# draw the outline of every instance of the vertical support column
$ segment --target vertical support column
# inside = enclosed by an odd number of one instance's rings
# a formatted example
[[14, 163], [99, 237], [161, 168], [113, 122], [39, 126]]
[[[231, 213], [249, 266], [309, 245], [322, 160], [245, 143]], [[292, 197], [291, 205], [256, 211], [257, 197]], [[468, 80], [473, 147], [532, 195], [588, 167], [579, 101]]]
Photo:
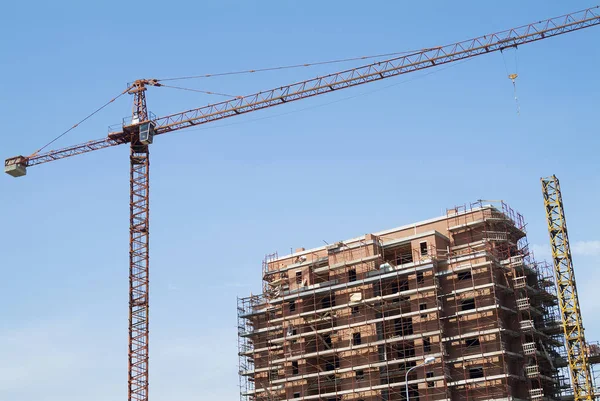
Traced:
[[131, 165], [130, 178], [130, 272], [129, 315], [129, 401], [148, 401], [148, 340], [149, 334], [148, 325], [149, 301], [148, 303], [149, 288], [149, 153], [148, 146], [141, 145], [137, 137], [131, 143], [130, 161]]
[[149, 151], [148, 146], [141, 143], [139, 136], [139, 123], [146, 121], [148, 117], [145, 94], [145, 85], [143, 81], [136, 81], [129, 93], [134, 95], [132, 116], [130, 156], [130, 213], [129, 290], [129, 358], [128, 401], [148, 401], [149, 317]]
[[565, 217], [559, 183], [556, 176], [541, 179], [541, 180], [553, 258], [558, 297], [573, 388], [575, 401], [586, 400], [594, 400], [593, 385], [586, 353], [586, 345], [582, 320], [578, 298]]

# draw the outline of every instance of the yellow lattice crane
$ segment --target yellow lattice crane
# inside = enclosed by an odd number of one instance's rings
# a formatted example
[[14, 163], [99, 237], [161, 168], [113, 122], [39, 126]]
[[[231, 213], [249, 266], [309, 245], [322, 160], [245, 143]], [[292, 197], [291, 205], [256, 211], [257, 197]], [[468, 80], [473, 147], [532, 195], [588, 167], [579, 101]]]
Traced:
[[558, 178], [554, 175], [550, 177], [541, 179], [545, 207], [553, 259], [554, 271], [557, 287], [559, 305], [564, 334], [570, 372], [575, 401], [584, 400], [594, 400], [594, 392], [590, 365], [587, 353], [587, 348], [577, 292], [574, 272], [560, 187]]

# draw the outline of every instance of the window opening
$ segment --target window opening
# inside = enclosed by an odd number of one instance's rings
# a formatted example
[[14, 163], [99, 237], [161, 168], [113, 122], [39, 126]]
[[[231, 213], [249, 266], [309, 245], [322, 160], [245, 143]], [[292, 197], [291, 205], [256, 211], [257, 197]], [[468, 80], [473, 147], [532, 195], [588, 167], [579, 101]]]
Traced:
[[484, 377], [483, 367], [477, 367], [473, 368], [470, 368], [469, 371], [469, 377], [472, 378], [479, 378]]
[[475, 302], [474, 298], [470, 298], [463, 300], [461, 303], [461, 310], [465, 311], [466, 310], [470, 310], [475, 309]]
[[425, 353], [430, 352], [431, 350], [431, 343], [429, 338], [423, 338], [423, 349]]
[[355, 269], [352, 269], [348, 271], [348, 280], [349, 282], [353, 282], [357, 280], [357, 274]]
[[470, 280], [472, 279], [472, 275], [470, 271], [463, 271], [465, 272], [461, 272], [457, 273], [457, 277], [459, 281], [463, 281]]

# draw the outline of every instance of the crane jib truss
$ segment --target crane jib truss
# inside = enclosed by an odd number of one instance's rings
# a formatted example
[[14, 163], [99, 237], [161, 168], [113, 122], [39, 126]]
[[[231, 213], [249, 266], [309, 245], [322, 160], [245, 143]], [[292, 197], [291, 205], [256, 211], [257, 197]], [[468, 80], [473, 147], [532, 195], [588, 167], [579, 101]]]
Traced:
[[[597, 6], [581, 11], [515, 28], [444, 46], [425, 49], [411, 54], [288, 85], [269, 90], [155, 119], [156, 135], [210, 122], [330, 92], [433, 67], [521, 45], [600, 24], [600, 13]], [[108, 134], [107, 138], [92, 141], [78, 145], [31, 156], [11, 158], [5, 162], [6, 166], [13, 164], [31, 166], [130, 142], [131, 138], [125, 131]], [[138, 80], [135, 83], [150, 86], [160, 86], [160, 79]]]
[[555, 278], [557, 286], [559, 306], [562, 320], [568, 361], [575, 401], [594, 399], [594, 394], [591, 373], [587, 355], [587, 348], [577, 292], [571, 253], [560, 187], [558, 177], [554, 176], [541, 179], [543, 195], [551, 246]]
[[160, 79], [139, 79], [125, 90], [135, 97], [131, 123], [124, 124], [121, 131], [111, 133], [105, 138], [42, 153], [38, 151], [29, 156], [19, 156], [5, 159], [5, 172], [15, 177], [24, 176], [28, 167], [122, 144], [130, 144], [130, 237], [129, 364], [129, 401], [148, 401], [148, 395], [149, 236], [149, 146], [154, 136], [295, 101], [408, 73], [426, 69], [533, 42], [600, 24], [600, 14], [597, 7], [581, 11], [449, 45], [425, 49], [406, 55], [386, 60], [253, 94], [155, 119], [151, 118], [147, 112], [145, 91], [150, 86], [161, 87]]

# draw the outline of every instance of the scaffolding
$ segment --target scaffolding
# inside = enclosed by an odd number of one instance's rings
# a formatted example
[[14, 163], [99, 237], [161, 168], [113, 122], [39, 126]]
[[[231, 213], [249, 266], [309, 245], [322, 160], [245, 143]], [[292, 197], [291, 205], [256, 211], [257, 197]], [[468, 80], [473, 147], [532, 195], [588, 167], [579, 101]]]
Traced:
[[238, 327], [241, 401], [316, 400], [405, 400], [407, 392], [411, 400], [553, 400], [559, 398], [565, 377], [559, 371], [565, 365], [561, 356], [562, 332], [556, 324], [556, 296], [550, 269], [535, 262], [528, 249], [523, 218], [504, 203], [494, 205], [480, 202], [451, 209], [442, 217], [310, 250], [300, 249], [288, 256], [268, 255], [263, 264], [263, 294], [238, 299]]

